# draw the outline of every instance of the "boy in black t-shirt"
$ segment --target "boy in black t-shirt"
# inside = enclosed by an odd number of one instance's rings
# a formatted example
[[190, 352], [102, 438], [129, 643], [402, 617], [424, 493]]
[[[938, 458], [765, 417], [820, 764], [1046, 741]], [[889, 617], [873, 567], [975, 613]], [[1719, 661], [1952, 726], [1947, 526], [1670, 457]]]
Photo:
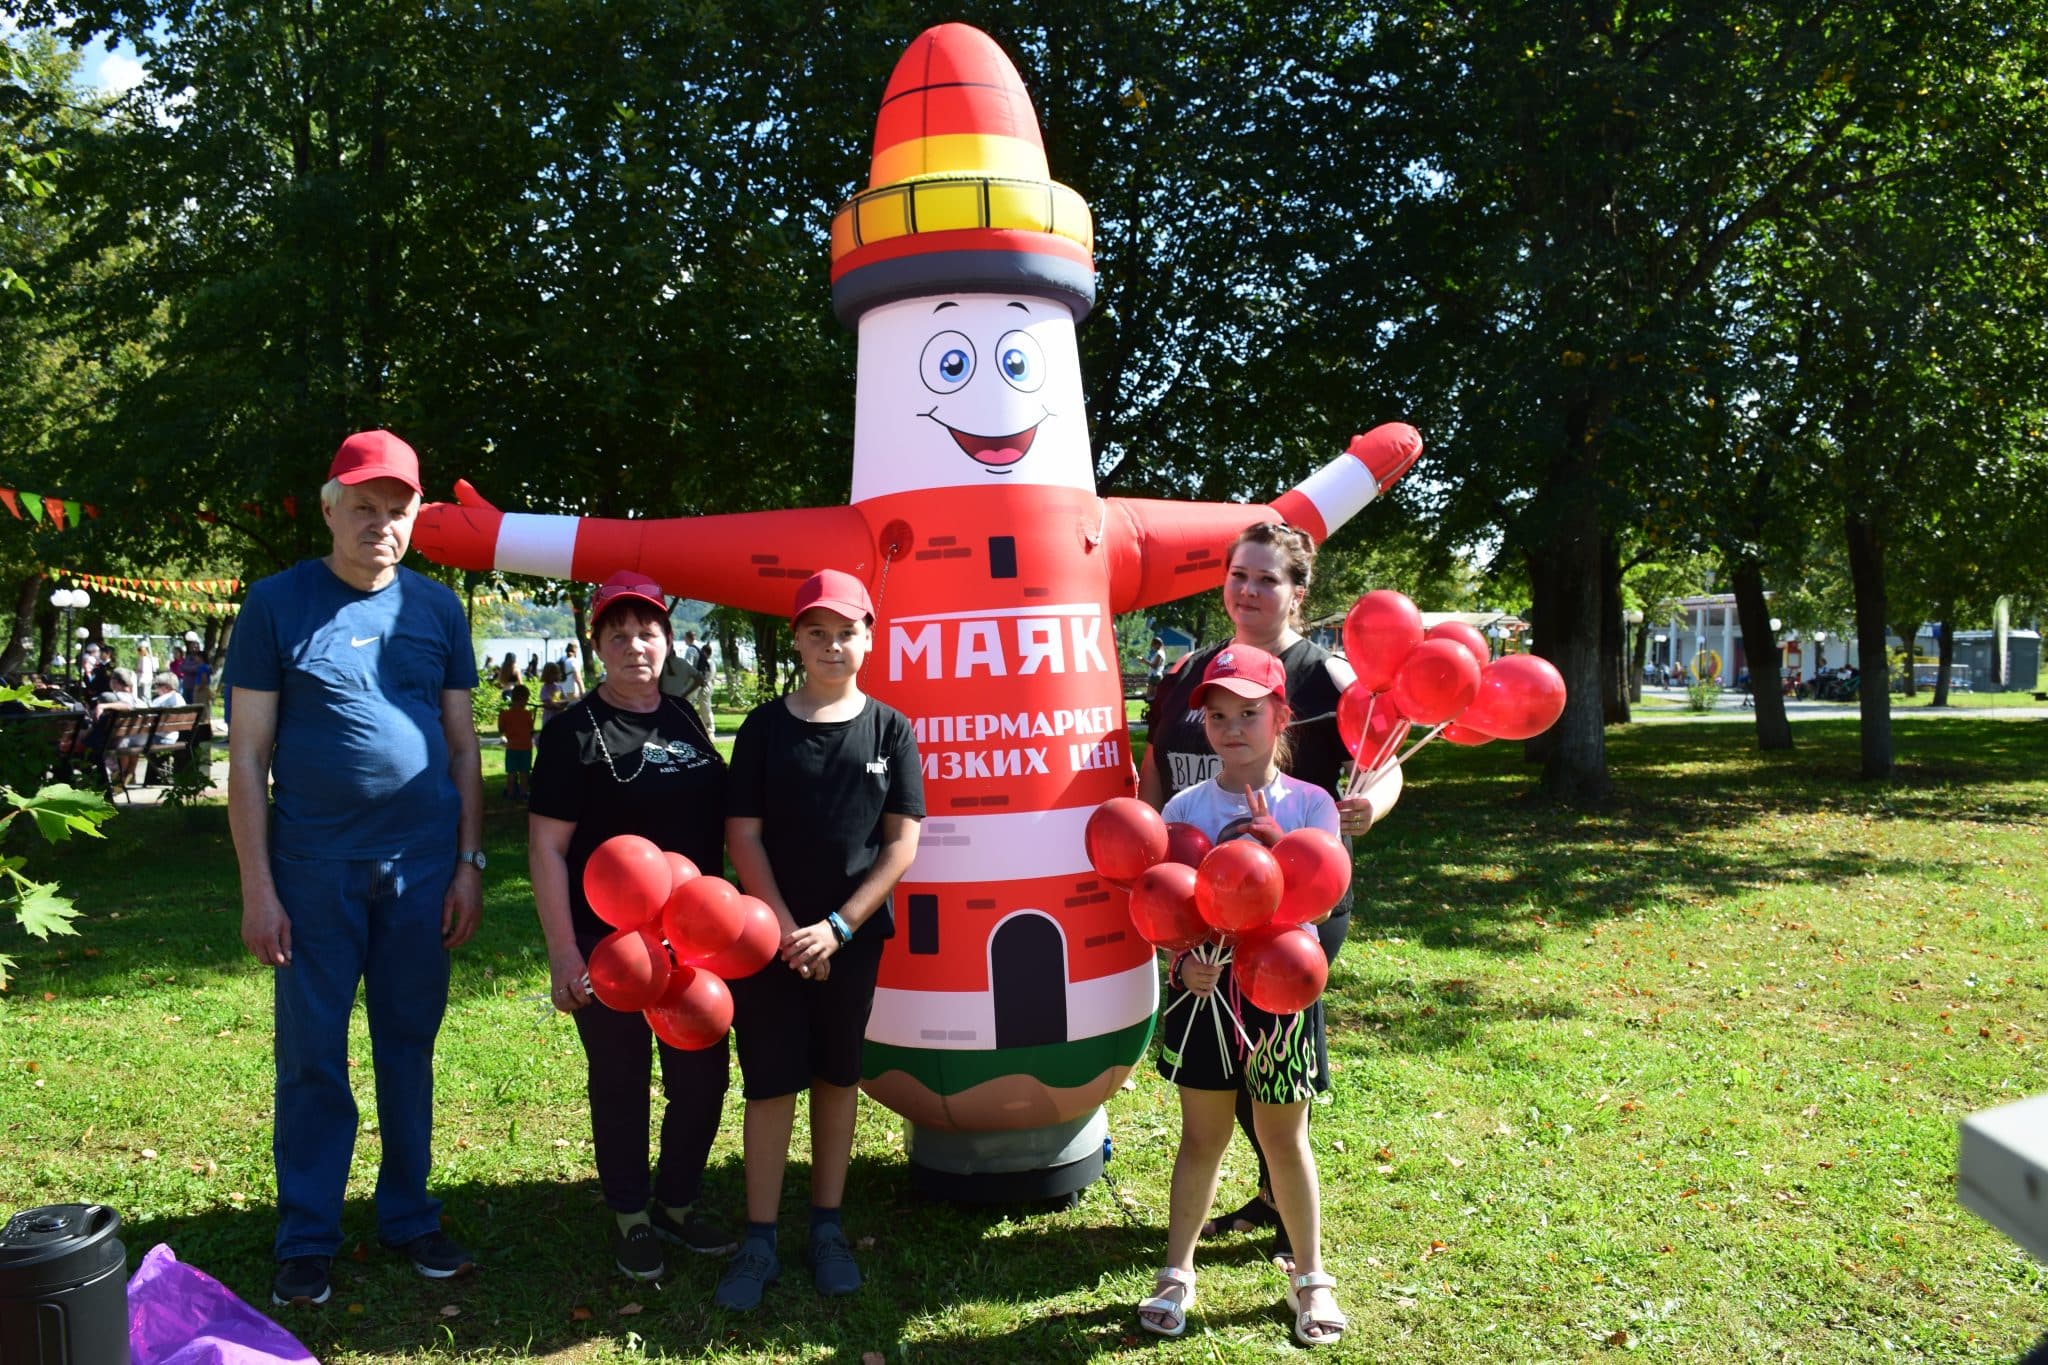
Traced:
[[784, 930], [779, 958], [754, 976], [731, 983], [745, 1098], [744, 1140], [748, 1233], [714, 1296], [721, 1307], [752, 1310], [779, 1273], [775, 1224], [799, 1091], [811, 1091], [811, 1265], [817, 1291], [828, 1296], [854, 1293], [861, 1279], [839, 1221], [855, 1123], [863, 1041], [884, 940], [894, 934], [889, 892], [912, 864], [924, 811], [920, 763], [910, 725], [901, 713], [861, 693], [857, 678], [872, 641], [873, 607], [863, 584], [850, 574], [826, 569], [806, 581], [798, 591], [792, 628], [805, 679], [792, 694], [757, 707], [740, 727], [733, 749], [726, 830], [728, 852], [746, 890], [773, 908]]

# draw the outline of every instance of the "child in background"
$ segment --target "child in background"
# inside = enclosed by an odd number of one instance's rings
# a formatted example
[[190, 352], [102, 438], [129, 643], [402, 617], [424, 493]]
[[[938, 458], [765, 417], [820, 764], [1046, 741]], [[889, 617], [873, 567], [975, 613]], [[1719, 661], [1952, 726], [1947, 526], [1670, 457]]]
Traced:
[[505, 796], [509, 799], [525, 801], [529, 794], [529, 776], [531, 772], [535, 716], [527, 705], [529, 694], [525, 685], [514, 685], [509, 692], [506, 706], [498, 715], [498, 729], [505, 742]]
[[857, 676], [872, 642], [873, 607], [863, 583], [848, 573], [826, 569], [799, 587], [792, 625], [805, 676], [796, 691], [755, 708], [736, 734], [725, 823], [728, 853], [746, 890], [773, 908], [784, 932], [779, 957], [754, 975], [731, 983], [745, 1100], [743, 1137], [748, 1230], [714, 1297], [721, 1307], [751, 1311], [779, 1275], [776, 1220], [799, 1092], [811, 1092], [810, 1261], [816, 1290], [826, 1297], [854, 1293], [862, 1281], [841, 1225], [841, 1208], [855, 1124], [862, 1049], [884, 939], [894, 934], [890, 891], [912, 863], [924, 810], [920, 763], [910, 725], [901, 713], [861, 693]]
[[[1151, 1296], [1139, 1304], [1141, 1324], [1149, 1331], [1174, 1338], [1182, 1334], [1195, 1296], [1194, 1252], [1234, 1126], [1237, 1089], [1248, 1088], [1260, 1144], [1267, 1156], [1277, 1210], [1292, 1239], [1295, 1261], [1285, 1298], [1295, 1315], [1294, 1338], [1303, 1346], [1334, 1345], [1347, 1325], [1333, 1297], [1334, 1279], [1321, 1268], [1318, 1175], [1308, 1140], [1308, 1106], [1313, 1097], [1329, 1088], [1323, 1011], [1319, 1000], [1298, 1013], [1277, 1016], [1260, 1009], [1238, 990], [1227, 964], [1209, 965], [1182, 953], [1170, 970], [1167, 1010], [1197, 1008], [1180, 1000], [1191, 993], [1237, 1014], [1251, 1046], [1239, 1041], [1235, 1024], [1216, 1030], [1208, 1022], [1181, 1032], [1184, 1042], [1161, 1049], [1158, 1070], [1179, 1088], [1183, 1126], [1171, 1183], [1167, 1256]], [[1240, 836], [1276, 841], [1280, 834], [1307, 826], [1339, 834], [1339, 813], [1329, 792], [1281, 772], [1288, 710], [1285, 669], [1273, 654], [1235, 643], [1214, 656], [1191, 700], [1203, 710], [1205, 734], [1221, 765], [1215, 776], [1174, 796], [1163, 809], [1165, 821], [1193, 823], [1218, 844]]]
[[550, 662], [543, 667], [540, 700], [540, 713], [543, 725], [550, 719], [568, 710], [569, 700], [563, 682], [563, 671], [560, 663]]

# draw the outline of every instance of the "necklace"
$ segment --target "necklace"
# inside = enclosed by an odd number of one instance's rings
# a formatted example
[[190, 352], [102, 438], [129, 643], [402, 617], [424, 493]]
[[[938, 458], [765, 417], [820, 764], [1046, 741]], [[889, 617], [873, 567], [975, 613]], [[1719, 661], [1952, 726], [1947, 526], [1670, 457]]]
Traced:
[[[646, 768], [648, 760], [647, 750], [644, 744], [641, 750], [640, 762], [629, 776], [621, 776], [614, 758], [604, 738], [602, 731], [602, 720], [589, 705], [590, 697], [586, 696], [584, 704], [586, 709], [590, 710], [593, 733], [607, 767], [616, 781], [623, 785], [632, 783]], [[663, 694], [660, 701], [673, 705], [673, 700]], [[614, 707], [608, 701], [607, 706], [624, 715], [623, 708]], [[640, 713], [658, 715], [660, 709], [659, 705], [654, 713]]]

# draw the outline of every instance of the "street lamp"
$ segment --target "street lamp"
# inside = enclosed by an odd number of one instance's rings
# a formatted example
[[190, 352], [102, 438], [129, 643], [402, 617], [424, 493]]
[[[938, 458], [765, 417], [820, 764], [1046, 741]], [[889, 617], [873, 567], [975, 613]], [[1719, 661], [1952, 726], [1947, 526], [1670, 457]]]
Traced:
[[[72, 623], [72, 611], [87, 607], [91, 600], [90, 594], [82, 589], [59, 588], [50, 593], [49, 602], [64, 612], [64, 634], [67, 640], [73, 638]], [[90, 631], [81, 627], [75, 632], [78, 640], [89, 638]]]
[[1816, 647], [1814, 665], [1816, 676], [1825, 666], [1824, 645], [1828, 634], [1824, 631], [1816, 631], [1813, 636]]

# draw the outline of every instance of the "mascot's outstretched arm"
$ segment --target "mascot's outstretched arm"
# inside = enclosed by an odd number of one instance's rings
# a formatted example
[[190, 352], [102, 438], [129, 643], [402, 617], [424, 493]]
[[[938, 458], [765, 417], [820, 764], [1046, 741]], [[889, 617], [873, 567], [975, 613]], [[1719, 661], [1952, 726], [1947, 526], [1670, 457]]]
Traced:
[[1112, 610], [1125, 612], [1191, 595], [1221, 583], [1225, 570], [1224, 555], [1229, 544], [1245, 527], [1267, 520], [1284, 522], [1308, 533], [1319, 544], [1405, 472], [1421, 454], [1423, 440], [1412, 426], [1390, 422], [1352, 440], [1344, 454], [1268, 505], [1109, 498], [1105, 533], [1112, 558]]
[[785, 616], [802, 581], [821, 567], [841, 568], [866, 578], [877, 563], [875, 540], [858, 508], [849, 506], [778, 510], [688, 518], [641, 520], [584, 518], [502, 512], [482, 498], [465, 480], [456, 482], [456, 502], [427, 504], [418, 513], [412, 544], [431, 561], [463, 569], [504, 571], [599, 583], [617, 570], [629, 568], [648, 574], [669, 594]]

